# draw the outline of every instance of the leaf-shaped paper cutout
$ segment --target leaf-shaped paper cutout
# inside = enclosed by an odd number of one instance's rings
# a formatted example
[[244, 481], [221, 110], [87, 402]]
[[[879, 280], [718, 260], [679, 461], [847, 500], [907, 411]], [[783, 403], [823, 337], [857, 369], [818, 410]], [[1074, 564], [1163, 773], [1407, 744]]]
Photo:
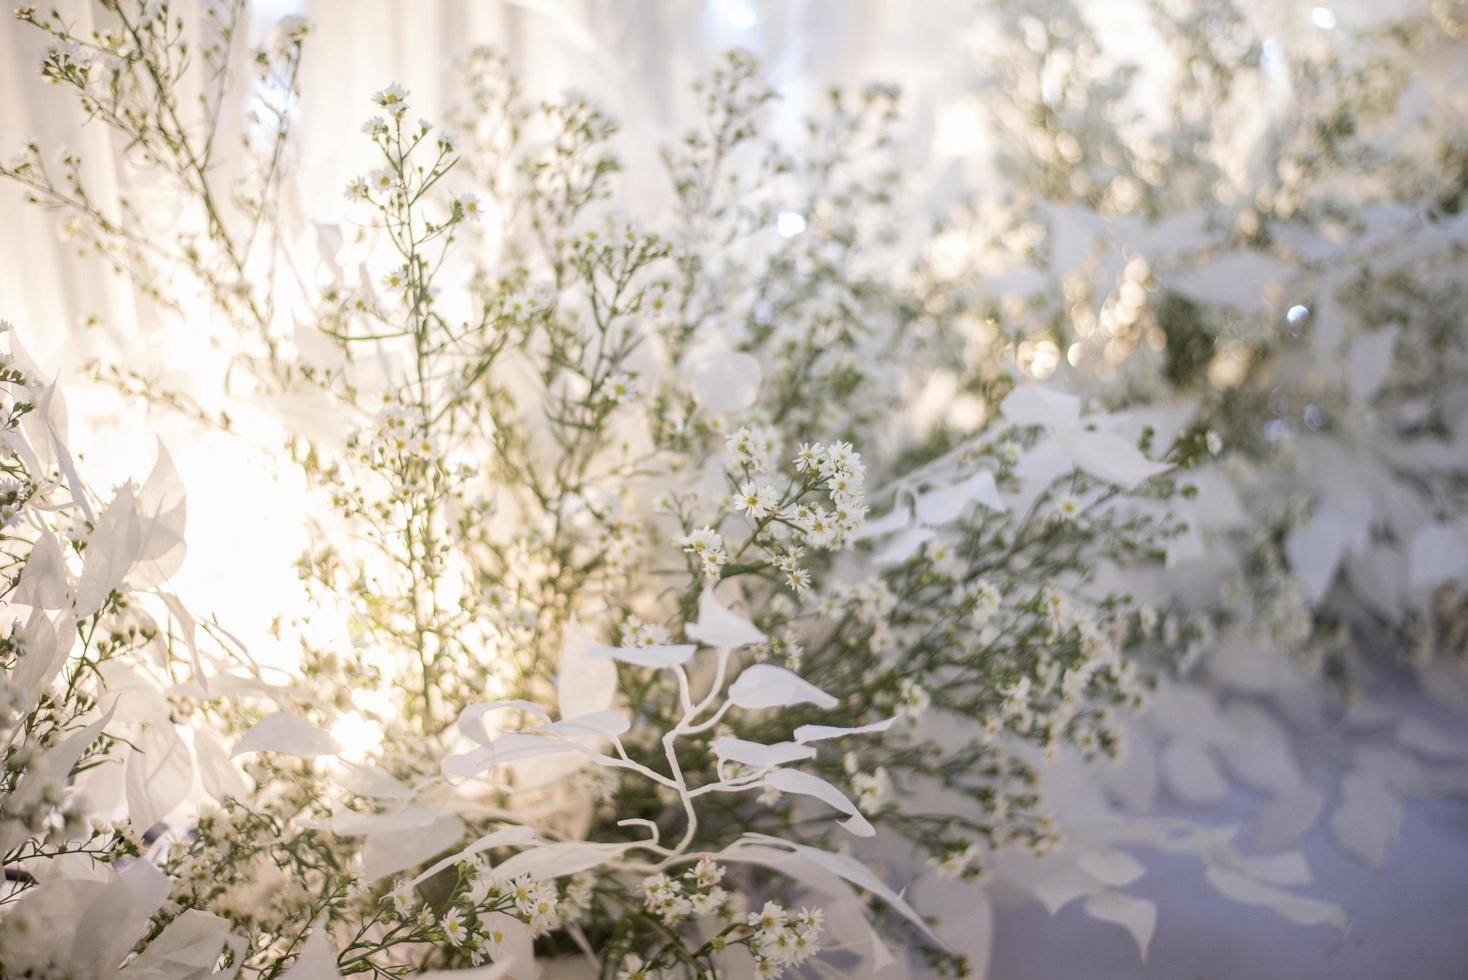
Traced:
[[794, 733], [794, 741], [801, 743], [832, 739], [850, 735], [885, 732], [896, 722], [897, 718], [889, 718], [880, 721], [854, 727], [825, 726], [809, 724], [798, 726]]
[[567, 625], [557, 676], [557, 692], [559, 712], [562, 718], [589, 714], [610, 708], [617, 694], [617, 666], [610, 660], [593, 658], [587, 653], [596, 643], [573, 615]]
[[981, 470], [964, 480], [950, 485], [929, 490], [920, 495], [916, 501], [916, 515], [919, 522], [931, 526], [942, 526], [958, 518], [972, 505], [979, 504], [998, 513], [1008, 509], [1000, 497], [993, 473], [987, 470]]
[[1058, 443], [1073, 459], [1077, 467], [1098, 479], [1124, 487], [1131, 487], [1171, 469], [1171, 464], [1155, 462], [1147, 458], [1136, 445], [1120, 436], [1107, 432], [1072, 430], [1057, 432], [1055, 438]]
[[367, 835], [362, 852], [362, 880], [369, 883], [419, 864], [452, 846], [463, 837], [465, 826], [459, 818], [445, 814], [406, 832], [396, 829], [384, 830]]
[[1168, 743], [1162, 751], [1160, 760], [1163, 776], [1170, 789], [1183, 801], [1196, 804], [1217, 802], [1227, 796], [1228, 784], [1204, 744], [1193, 739], [1177, 738]]
[[1468, 541], [1458, 527], [1445, 523], [1430, 523], [1419, 528], [1412, 538], [1408, 554], [1408, 586], [1413, 590], [1431, 590], [1447, 582], [1461, 581], [1468, 577]]
[[1130, 933], [1137, 944], [1141, 958], [1145, 963], [1156, 924], [1157, 911], [1155, 902], [1115, 891], [1108, 890], [1090, 895], [1086, 898], [1083, 908], [1090, 917], [1122, 926]]
[[1399, 327], [1389, 326], [1358, 337], [1352, 344], [1347, 359], [1347, 387], [1352, 402], [1357, 405], [1364, 405], [1370, 402], [1390, 373]]
[[1400, 835], [1404, 817], [1403, 805], [1376, 777], [1360, 772], [1354, 772], [1347, 775], [1342, 785], [1342, 802], [1332, 817], [1331, 828], [1338, 845], [1345, 851], [1378, 871], [1383, 867], [1387, 852]]
[[1329, 924], [1344, 930], [1346, 922], [1345, 912], [1339, 905], [1298, 895], [1259, 881], [1242, 873], [1211, 865], [1204, 874], [1210, 885], [1221, 894], [1235, 902], [1267, 908], [1289, 921], [1304, 925]]
[[135, 750], [128, 753], [125, 780], [130, 822], [140, 830], [152, 827], [163, 820], [186, 796], [193, 780], [194, 770], [193, 760], [187, 746], [171, 724], [165, 721], [148, 724], [137, 739]]
[[802, 703], [811, 703], [828, 710], [838, 705], [837, 699], [804, 680], [789, 670], [769, 664], [755, 664], [745, 669], [727, 691], [728, 700], [738, 707], [748, 710], [790, 706]]
[[844, 793], [828, 781], [812, 774], [792, 769], [776, 769], [767, 774], [764, 779], [765, 785], [783, 792], [812, 796], [849, 815], [849, 819], [838, 821], [839, 825], [856, 836], [868, 837], [875, 835], [875, 830]]
[[813, 758], [816, 754], [816, 749], [794, 742], [785, 742], [770, 744], [759, 743], [730, 736], [721, 736], [714, 741], [713, 750], [719, 759], [759, 768], [779, 766], [787, 763]]
[[730, 649], [762, 643], [766, 638], [764, 633], [720, 603], [711, 585], [704, 588], [700, 598], [698, 621], [685, 625], [685, 634], [690, 638], [706, 646]]
[[247, 752], [258, 751], [272, 752], [300, 757], [337, 754], [341, 749], [340, 744], [328, 734], [298, 716], [285, 713], [277, 713], [264, 717], [246, 732], [231, 754], [231, 759]]
[[653, 645], [641, 647], [615, 647], [603, 645], [594, 645], [588, 648], [587, 655], [592, 658], [609, 659], [644, 667], [661, 668], [683, 664], [693, 656], [697, 647], [691, 644], [680, 644], [676, 645]]
[[137, 501], [131, 484], [122, 484], [101, 516], [88, 540], [82, 574], [77, 586], [76, 609], [79, 619], [89, 617], [100, 608], [110, 592], [119, 587], [141, 553], [142, 532], [137, 511]]

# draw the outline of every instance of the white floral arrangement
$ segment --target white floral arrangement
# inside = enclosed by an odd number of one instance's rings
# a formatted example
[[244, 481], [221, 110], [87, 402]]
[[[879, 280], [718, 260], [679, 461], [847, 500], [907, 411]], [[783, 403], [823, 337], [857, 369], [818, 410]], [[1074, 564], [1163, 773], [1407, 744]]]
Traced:
[[[14, 344], [3, 372], [6, 638], [0, 790], [0, 972], [7, 976], [333, 978], [469, 971], [468, 976], [769, 977], [799, 973], [964, 975], [963, 908], [926, 907], [908, 887], [946, 877], [978, 896], [991, 876], [1130, 930], [1145, 955], [1158, 910], [1122, 889], [1141, 874], [1134, 845], [1197, 856], [1215, 891], [1303, 923], [1345, 923], [1340, 907], [1296, 892], [1310, 876], [1299, 852], [1252, 856], [1221, 829], [1147, 817], [1159, 775], [1185, 800], [1218, 798], [1218, 759], [1275, 795], [1270, 845], [1289, 844], [1321, 811], [1270, 714], [1232, 701], [1243, 683], [1210, 667], [1249, 645], [1255, 687], [1277, 677], [1327, 701], [1342, 689], [1305, 670], [1362, 610], [1415, 637], [1423, 671], [1463, 638], [1462, 557], [1435, 535], [1463, 528], [1462, 328], [1392, 330], [1454, 291], [1462, 222], [1411, 215], [1353, 247], [1327, 247], [1340, 202], [1310, 199], [1331, 156], [1315, 145], [1270, 144], [1277, 184], [1220, 206], [1221, 167], [1198, 116], [1280, 68], [1229, 2], [1192, 3], [1193, 17], [1157, 16], [1185, 63], [1207, 65], [1179, 87], [1165, 136], [1141, 141], [1115, 120], [1129, 90], [1064, 0], [1002, 5], [998, 125], [1022, 151], [1002, 202], [939, 233], [920, 262], [906, 252], [895, 88], [839, 92], [790, 147], [764, 135], [771, 90], [751, 57], [733, 52], [694, 90], [701, 118], [663, 153], [668, 192], [630, 218], [615, 120], [582, 96], [532, 103], [501, 56], [476, 48], [459, 63], [450, 132], [414, 113], [411, 83], [375, 91], [358, 139], [373, 161], [346, 185], [347, 221], [320, 221], [298, 190], [291, 132], [311, 30], [292, 17], [249, 53], [244, 0], [205, 5], [194, 20], [155, 0], [95, 0], [90, 31], [28, 6], [17, 17], [47, 37], [39, 71], [117, 139], [178, 208], [177, 233], [157, 235], [138, 201], [98, 191], [78, 157], [34, 144], [0, 169], [165, 318], [209, 329], [229, 355], [220, 376], [185, 392], [127, 362], [98, 365], [93, 380], [198, 429], [233, 437], [248, 412], [278, 425], [284, 467], [310, 487], [309, 547], [294, 566], [312, 613], [271, 624], [293, 663], [274, 666], [167, 588], [187, 541], [182, 490], [164, 449], [144, 483], [97, 496], [74, 462], [60, 393]], [[1396, 805], [1377, 754], [1346, 779], [1341, 842], [1379, 864]], [[1363, 101], [1369, 79], [1328, 52], [1297, 70], [1321, 103]], [[1408, 201], [1449, 201], [1418, 154], [1381, 162]], [[1365, 456], [1385, 461], [1370, 505], [1339, 492]], [[241, 102], [252, 107], [237, 154], [220, 137]], [[1282, 453], [1269, 412], [1312, 434]], [[1442, 18], [1401, 33], [1407, 65]], [[1263, 279], [1317, 292], [1257, 296], [1238, 285]], [[1401, 234], [1432, 256], [1384, 266]], [[1441, 740], [1421, 725], [1397, 738], [1431, 756]], [[1412, 585], [1384, 602], [1377, 586], [1403, 566]], [[956, 239], [977, 247], [983, 278], [953, 258]], [[1403, 298], [1358, 298], [1382, 274]]]

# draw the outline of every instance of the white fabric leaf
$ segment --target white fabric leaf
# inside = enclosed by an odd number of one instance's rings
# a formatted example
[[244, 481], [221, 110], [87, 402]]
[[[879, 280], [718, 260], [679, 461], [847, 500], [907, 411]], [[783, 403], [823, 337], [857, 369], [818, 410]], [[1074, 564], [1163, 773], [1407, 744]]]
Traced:
[[1446, 523], [1430, 523], [1419, 528], [1412, 538], [1408, 554], [1409, 588], [1416, 590], [1431, 590], [1445, 583], [1468, 578], [1468, 541], [1457, 527]]
[[234, 962], [241, 962], [248, 943], [243, 937], [232, 934], [227, 920], [197, 909], [187, 909], [179, 915], [124, 968], [116, 974], [118, 980], [203, 980], [214, 977], [228, 978], [235, 974], [236, 970], [216, 971], [215, 966], [226, 949], [233, 953]]
[[578, 873], [600, 866], [619, 857], [628, 849], [637, 846], [637, 842], [618, 843], [572, 842], [541, 843], [516, 855], [491, 869], [489, 876], [492, 881], [506, 881], [527, 873], [533, 880], [545, 880]]
[[1319, 602], [1332, 582], [1346, 547], [1348, 529], [1344, 527], [1338, 515], [1331, 508], [1319, 507], [1309, 523], [1291, 532], [1285, 543], [1285, 553], [1292, 571], [1298, 580], [1307, 599], [1313, 604]]
[[497, 847], [531, 843], [536, 838], [533, 829], [523, 825], [511, 825], [488, 833], [478, 839], [465, 848], [436, 862], [414, 878], [410, 884], [415, 886], [447, 868], [489, 849]]
[[720, 603], [711, 585], [704, 588], [700, 598], [698, 621], [685, 625], [685, 634], [690, 638], [706, 646], [730, 649], [765, 642], [765, 634]]
[[587, 653], [595, 643], [573, 615], [567, 625], [558, 671], [557, 692], [559, 712], [562, 718], [584, 715], [610, 708], [617, 694], [617, 668], [611, 660], [591, 658]]
[[1460, 760], [1468, 756], [1468, 746], [1461, 738], [1453, 736], [1434, 725], [1418, 718], [1408, 718], [1401, 723], [1396, 732], [1396, 741], [1422, 756], [1447, 760]]
[[891, 511], [879, 518], [868, 520], [852, 535], [852, 539], [859, 541], [882, 536], [908, 527], [914, 518], [911, 507], [899, 497], [899, 501]]
[[[941, 948], [946, 948], [942, 941], [910, 905], [896, 892], [885, 884], [862, 863], [848, 856], [758, 833], [746, 833], [740, 840], [760, 843], [789, 850], [879, 898], [893, 910], [906, 919], [924, 935]], [[738, 841], [728, 849], [737, 847]]]
[[471, 704], [462, 710], [457, 721], [457, 726], [462, 734], [481, 745], [489, 745], [493, 739], [486, 731], [480, 719], [487, 713], [502, 710], [518, 710], [537, 717], [544, 723], [550, 723], [550, 716], [539, 704], [526, 700], [506, 700]]
[[334, 755], [341, 750], [340, 744], [328, 734], [298, 716], [285, 713], [277, 713], [264, 717], [247, 731], [231, 754], [231, 758], [253, 751], [273, 752], [300, 757]]
[[1013, 389], [1000, 405], [1000, 412], [1004, 419], [1011, 424], [1021, 426], [1038, 426], [1050, 429], [1069, 429], [1079, 425], [1080, 403], [1076, 396], [1059, 392], [1038, 384], [1022, 384]]
[[1205, 872], [1206, 879], [1213, 888], [1230, 900], [1243, 904], [1267, 908], [1289, 921], [1303, 925], [1330, 924], [1344, 930], [1346, 923], [1345, 910], [1337, 904], [1300, 896], [1257, 880], [1242, 873], [1211, 865]]
[[936, 533], [932, 528], [918, 525], [893, 538], [888, 544], [875, 558], [875, 562], [880, 565], [901, 563], [909, 558], [927, 541], [935, 537]]
[[130, 822], [141, 832], [162, 821], [186, 796], [192, 783], [194, 772], [193, 761], [187, 746], [171, 724], [165, 721], [148, 724], [137, 739], [135, 749], [128, 754], [125, 772], [125, 784]]
[[660, 668], [683, 664], [693, 656], [697, 647], [691, 644], [680, 644], [676, 645], [653, 645], [642, 647], [615, 647], [603, 645], [594, 645], [587, 649], [587, 656], [596, 659], [609, 659], [645, 667]]
[[244, 799], [248, 791], [248, 785], [243, 774], [231, 760], [223, 744], [211, 729], [201, 728], [193, 730], [193, 744], [201, 781], [206, 791], [217, 801], [222, 802], [228, 798]]
[[451, 815], [443, 815], [406, 830], [393, 828], [370, 833], [366, 836], [361, 855], [363, 881], [369, 883], [419, 864], [457, 843], [464, 835], [465, 825], [459, 818]]
[[136, 588], [147, 588], [159, 584], [177, 572], [185, 556], [186, 499], [182, 483], [167, 451], [160, 440], [154, 467], [136, 495], [136, 509], [140, 532], [139, 549], [135, 565], [128, 573], [128, 582]]
[[853, 727], [826, 726], [809, 724], [798, 726], [794, 733], [794, 741], [804, 743], [842, 737], [847, 735], [885, 732], [897, 721], [895, 717], [865, 725]]
[[1393, 325], [1358, 337], [1352, 344], [1348, 355], [1347, 370], [1348, 391], [1352, 402], [1357, 405], [1367, 404], [1377, 392], [1388, 376], [1393, 360], [1393, 352], [1400, 329]]
[[1147, 458], [1136, 445], [1122, 437], [1108, 432], [1078, 430], [1058, 431], [1055, 436], [1057, 442], [1070, 456], [1078, 467], [1098, 479], [1124, 487], [1131, 487], [1170, 469], [1172, 464], [1155, 462]]
[[128, 572], [141, 553], [142, 532], [137, 511], [137, 503], [132, 485], [124, 483], [116, 492], [112, 500], [101, 515], [88, 541], [82, 573], [77, 588], [76, 609], [78, 617], [84, 619], [97, 611], [112, 590], [119, 588]]
[[77, 920], [74, 940], [80, 948], [74, 975], [85, 977], [111, 977], [145, 930], [149, 920], [168, 894], [169, 882], [167, 876], [149, 861], [140, 860], [132, 863], [98, 891]]
[[752, 406], [757, 398], [762, 378], [760, 362], [749, 354], [728, 350], [706, 352], [694, 356], [691, 366], [690, 386], [695, 400], [706, 411], [717, 414], [742, 412]]
[[770, 744], [759, 743], [730, 736], [721, 736], [713, 742], [713, 750], [719, 759], [756, 767], [773, 767], [800, 760], [812, 758], [816, 755], [816, 749], [794, 742], [785, 742]]
[[50, 531], [41, 534], [32, 547], [20, 576], [14, 601], [20, 604], [48, 610], [60, 609], [67, 605], [70, 599], [70, 590], [62, 553], [58, 540]]
[[747, 710], [789, 706], [802, 703], [811, 703], [828, 710], [838, 706], [837, 699], [804, 680], [789, 670], [769, 664], [755, 664], [744, 670], [727, 691], [728, 700], [740, 708]]
[[1163, 748], [1160, 759], [1163, 776], [1170, 789], [1182, 800], [1191, 803], [1212, 803], [1223, 799], [1227, 795], [1228, 784], [1204, 744], [1193, 739], [1175, 738]]
[[1108, 848], [1100, 850], [1088, 851], [1078, 856], [1076, 860], [1077, 866], [1105, 885], [1111, 887], [1122, 887], [1135, 881], [1144, 874], [1145, 869], [1141, 862], [1126, 852], [1115, 848]]
[[1259, 813], [1253, 825], [1253, 846], [1260, 850], [1273, 850], [1291, 843], [1300, 838], [1315, 824], [1324, 808], [1325, 795], [1308, 784], [1302, 782], [1293, 787], [1278, 793]]
[[355, 763], [344, 759], [333, 769], [333, 777], [338, 784], [352, 793], [367, 798], [391, 800], [403, 800], [411, 797], [411, 788], [379, 767]]
[[337, 954], [332, 948], [325, 929], [318, 923], [313, 926], [299, 954], [290, 967], [281, 975], [280, 980], [340, 980], [340, 974], [337, 967]]
[[856, 836], [869, 837], [875, 835], [875, 830], [849, 799], [835, 786], [823, 778], [802, 771], [791, 769], [777, 769], [764, 776], [765, 785], [783, 792], [812, 796], [849, 815], [850, 819], [838, 821], [839, 825]]
[[1378, 871], [1383, 867], [1388, 850], [1400, 835], [1404, 816], [1403, 806], [1379, 779], [1366, 773], [1354, 772], [1347, 775], [1342, 784], [1343, 800], [1331, 819], [1331, 829], [1340, 848]]
[[1145, 963], [1156, 924], [1157, 911], [1155, 902], [1119, 892], [1107, 890], [1087, 896], [1083, 909], [1090, 917], [1122, 926], [1131, 934], [1137, 944], [1141, 958]]
[[1008, 509], [1000, 497], [993, 473], [987, 470], [982, 470], [957, 483], [927, 491], [916, 498], [916, 515], [919, 522], [932, 526], [941, 526], [958, 518], [972, 505], [976, 503], [994, 511], [1003, 512]]

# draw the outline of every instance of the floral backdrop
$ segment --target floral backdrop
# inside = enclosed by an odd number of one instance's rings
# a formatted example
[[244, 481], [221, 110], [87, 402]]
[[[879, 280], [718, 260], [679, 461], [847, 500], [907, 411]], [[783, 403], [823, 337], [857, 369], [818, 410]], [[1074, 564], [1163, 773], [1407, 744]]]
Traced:
[[[1449, 807], [1437, 887], [1451, 907], [1468, 779], [1468, 114], [1468, 6], [1452, 1], [1317, 5], [1218, 0], [995, 0], [925, 6], [751, 3], [423, 5], [78, 0], [19, 9], [5, 31], [4, 251], [0, 251], [0, 510], [5, 622], [0, 657], [0, 976], [93, 978], [543, 977], [1023, 976], [995, 903], [1045, 910], [1024, 941], [1060, 950], [1092, 920], [1128, 941], [1124, 976], [1202, 899], [1263, 912], [1302, 935], [1340, 936], [1342, 976], [1380, 976], [1349, 953], [1360, 898], [1315, 883], [1315, 837], [1389, 881], [1411, 806]], [[1450, 976], [1462, 940], [1440, 928], [1426, 976]], [[1157, 900], [1157, 867], [1187, 881], [1182, 903]]]

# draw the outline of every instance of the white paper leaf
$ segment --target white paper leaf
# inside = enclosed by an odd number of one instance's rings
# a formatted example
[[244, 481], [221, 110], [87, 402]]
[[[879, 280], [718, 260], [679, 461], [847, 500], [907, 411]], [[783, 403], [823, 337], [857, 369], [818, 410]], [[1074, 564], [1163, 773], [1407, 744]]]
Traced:
[[653, 645], [642, 647], [615, 647], [603, 645], [594, 645], [588, 649], [587, 656], [596, 659], [609, 659], [645, 667], [660, 668], [683, 664], [693, 656], [697, 647], [691, 644]]
[[334, 738], [298, 716], [284, 713], [276, 713], [261, 719], [243, 736], [231, 754], [231, 758], [253, 751], [273, 752], [300, 757], [337, 754], [342, 748]]
[[1105, 885], [1113, 888], [1122, 887], [1135, 881], [1144, 874], [1145, 869], [1141, 862], [1126, 852], [1115, 848], [1108, 848], [1100, 850], [1088, 851], [1078, 856], [1076, 860], [1077, 866]]
[[1343, 850], [1377, 870], [1383, 867], [1388, 850], [1400, 835], [1404, 816], [1403, 806], [1381, 781], [1366, 773], [1354, 772], [1346, 776], [1342, 786], [1343, 800], [1330, 821], [1335, 840]]
[[197, 909], [187, 909], [171, 921], [168, 926], [116, 975], [117, 980], [205, 980], [215, 977], [227, 980], [227, 974], [214, 970], [223, 952], [232, 951], [234, 962], [241, 962], [248, 943], [243, 937], [232, 935], [228, 920]]
[[1444, 523], [1431, 523], [1423, 526], [1413, 536], [1408, 554], [1409, 588], [1416, 590], [1431, 590], [1444, 583], [1468, 579], [1468, 541], [1457, 527]]
[[714, 595], [713, 586], [706, 586], [700, 598], [698, 622], [685, 624], [685, 634], [690, 638], [706, 646], [730, 649], [765, 642], [765, 634], [724, 606]]
[[880, 880], [865, 865], [853, 858], [810, 846], [789, 842], [784, 839], [756, 833], [747, 833], [728, 850], [734, 850], [740, 842], [749, 841], [791, 851], [877, 897], [904, 918], [940, 948], [944, 947], [942, 941], [910, 905], [896, 892]]
[[186, 499], [182, 483], [167, 451], [160, 440], [158, 445], [156, 462], [149, 476], [135, 496], [140, 533], [139, 550], [135, 564], [128, 572], [128, 581], [134, 588], [148, 588], [159, 584], [177, 572], [185, 557]]
[[130, 484], [122, 484], [100, 517], [88, 541], [82, 573], [77, 587], [76, 610], [79, 618], [84, 619], [97, 611], [111, 591], [121, 586], [124, 578], [141, 553], [141, 530], [133, 488]]
[[836, 809], [849, 815], [850, 819], [838, 821], [839, 825], [856, 836], [868, 837], [875, 835], [875, 830], [849, 799], [833, 784], [815, 775], [792, 769], [777, 769], [765, 775], [764, 784], [782, 792], [811, 796], [821, 800]]
[[1419, 718], [1408, 718], [1401, 723], [1396, 732], [1396, 739], [1400, 744], [1425, 757], [1447, 760], [1461, 760], [1468, 756], [1468, 742], [1452, 735], [1432, 724]]
[[1079, 425], [1080, 403], [1076, 396], [1062, 393], [1037, 384], [1022, 384], [1013, 389], [1000, 405], [1000, 413], [1007, 423], [1020, 426], [1040, 426], [1052, 430], [1073, 428]]
[[1336, 904], [1300, 896], [1257, 880], [1242, 873], [1211, 865], [1204, 874], [1210, 885], [1221, 894], [1235, 902], [1267, 908], [1289, 921], [1304, 925], [1329, 924], [1344, 930], [1346, 923], [1345, 910]]
[[876, 563], [880, 565], [901, 563], [913, 555], [927, 541], [935, 537], [936, 533], [932, 528], [918, 525], [894, 537], [888, 544], [875, 558]]
[[853, 727], [826, 726], [809, 724], [798, 726], [794, 733], [794, 741], [804, 743], [842, 737], [848, 735], [885, 732], [897, 721], [895, 717], [864, 725]]
[[722, 736], [713, 743], [714, 754], [720, 759], [760, 768], [777, 766], [796, 761], [812, 758], [816, 755], [816, 749], [794, 742], [785, 742], [770, 744], [759, 743], [730, 736]]
[[511, 825], [488, 833], [478, 839], [465, 848], [434, 863], [409, 882], [415, 886], [448, 868], [491, 848], [531, 843], [535, 838], [533, 829], [523, 825]]
[[193, 731], [193, 743], [202, 784], [207, 792], [217, 801], [222, 802], [228, 798], [244, 799], [248, 791], [248, 785], [239, 769], [231, 760], [225, 748], [213, 731], [207, 728], [200, 728]]
[[1347, 372], [1348, 391], [1352, 402], [1357, 405], [1365, 405], [1371, 400], [1388, 376], [1393, 362], [1393, 353], [1399, 330], [1397, 326], [1389, 326], [1358, 337], [1352, 344], [1348, 355]]
[[463, 837], [465, 826], [460, 819], [451, 815], [435, 817], [428, 823], [416, 826], [407, 831], [394, 828], [368, 834], [362, 849], [362, 880], [369, 883], [403, 870], [416, 866], [454, 845]]
[[67, 605], [70, 599], [70, 591], [61, 548], [55, 536], [48, 531], [41, 534], [32, 547], [20, 576], [14, 600], [20, 604], [48, 610], [59, 609]]
[[1227, 795], [1228, 784], [1204, 744], [1193, 739], [1175, 738], [1164, 747], [1161, 754], [1161, 765], [1163, 776], [1169, 787], [1180, 799], [1190, 803], [1212, 803], [1223, 799]]
[[340, 974], [337, 967], [337, 954], [332, 948], [325, 929], [319, 924], [311, 926], [311, 931], [291, 967], [281, 974], [280, 980], [340, 980]]
[[1261, 809], [1253, 827], [1253, 844], [1256, 849], [1266, 851], [1276, 849], [1294, 842], [1307, 832], [1319, 818], [1325, 803], [1325, 796], [1309, 784], [1303, 782], [1279, 793]]
[[1120, 436], [1107, 432], [1073, 430], [1057, 432], [1056, 441], [1070, 456], [1078, 467], [1098, 479], [1124, 487], [1131, 487], [1145, 480], [1171, 469], [1171, 464], [1150, 461], [1136, 445]]
[[1291, 569], [1298, 580], [1307, 599], [1313, 604], [1319, 602], [1332, 582], [1346, 547], [1347, 532], [1336, 515], [1329, 508], [1321, 507], [1304, 527], [1292, 531], [1286, 541], [1285, 550]]
[[537, 718], [542, 722], [548, 724], [551, 720], [549, 715], [539, 704], [526, 700], [506, 700], [471, 704], [462, 710], [457, 721], [457, 727], [463, 735], [482, 745], [489, 745], [493, 739], [486, 731], [481, 719], [486, 714], [501, 710], [518, 710]]
[[636, 846], [635, 842], [613, 844], [578, 841], [539, 843], [492, 868], [489, 875], [493, 881], [506, 881], [522, 875], [530, 875], [535, 881], [557, 878], [596, 868], [619, 857], [630, 848]]
[[1154, 902], [1122, 893], [1108, 890], [1087, 896], [1083, 907], [1086, 913], [1093, 918], [1122, 926], [1131, 934], [1137, 944], [1141, 959], [1145, 962], [1156, 924], [1157, 910]]
[[916, 499], [916, 515], [919, 522], [931, 526], [941, 526], [959, 518], [972, 504], [980, 504], [991, 510], [1002, 512], [1008, 510], [1000, 497], [993, 473], [987, 470], [981, 470], [968, 478], [957, 483], [929, 490]]
[[115, 974], [119, 965], [142, 935], [150, 919], [168, 893], [169, 881], [166, 875], [148, 861], [134, 861], [97, 892], [77, 921], [74, 937], [80, 947], [75, 975], [82, 977], [109, 977]]
[[145, 727], [136, 742], [136, 749], [127, 755], [125, 780], [129, 817], [135, 827], [145, 829], [156, 825], [185, 798], [192, 782], [194, 770], [193, 761], [187, 746], [169, 722], [154, 722]]
[[333, 769], [333, 777], [338, 784], [350, 792], [362, 797], [385, 800], [403, 800], [411, 797], [411, 789], [399, 780], [380, 768], [356, 763], [344, 759]]
[[838, 700], [788, 670], [769, 664], [755, 664], [744, 670], [727, 691], [728, 700], [737, 706], [747, 710], [789, 706], [802, 703], [811, 703], [826, 709], [836, 708]]
[[567, 625], [563, 647], [558, 669], [557, 690], [559, 712], [562, 718], [584, 715], [610, 708], [617, 694], [617, 668], [611, 660], [592, 658], [587, 652], [596, 644], [573, 615]]

